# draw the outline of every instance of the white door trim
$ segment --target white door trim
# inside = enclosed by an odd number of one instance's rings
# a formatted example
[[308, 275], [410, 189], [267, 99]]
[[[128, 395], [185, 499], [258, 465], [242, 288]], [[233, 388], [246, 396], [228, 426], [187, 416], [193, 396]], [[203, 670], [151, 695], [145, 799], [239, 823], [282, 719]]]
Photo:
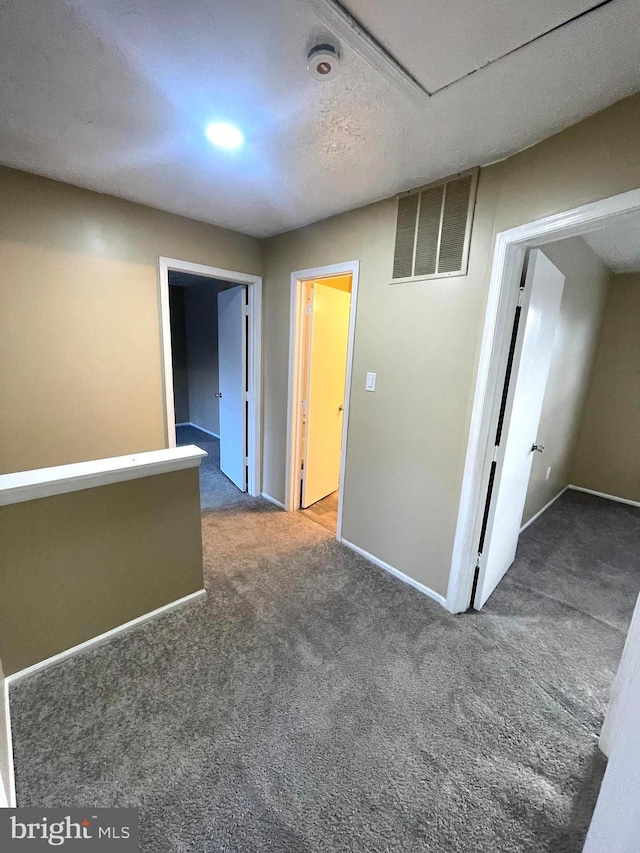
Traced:
[[262, 378], [262, 277], [244, 273], [160, 256], [159, 261], [159, 295], [163, 365], [165, 414], [165, 428], [167, 447], [176, 446], [169, 299], [169, 271], [179, 271], [248, 286], [248, 299], [249, 323], [247, 368], [248, 372], [249, 401], [247, 430], [248, 434], [247, 450], [248, 460], [248, 493], [252, 496], [259, 496], [261, 492], [261, 414]]
[[291, 273], [290, 310], [289, 375], [287, 418], [287, 439], [285, 493], [285, 510], [294, 512], [300, 508], [299, 454], [301, 434], [301, 424], [297, 402], [302, 399], [303, 369], [302, 349], [303, 345], [304, 285], [306, 281], [342, 275], [352, 274], [352, 280], [346, 381], [340, 469], [340, 484], [336, 538], [341, 542], [344, 487], [344, 477], [346, 458], [356, 315], [359, 271], [359, 260], [296, 271]]
[[517, 227], [497, 234], [484, 325], [460, 500], [446, 603], [447, 609], [454, 613], [465, 611], [469, 605], [473, 582], [488, 479], [493, 450], [490, 438], [497, 416], [496, 408], [499, 403], [514, 314], [526, 250], [531, 247], [587, 233], [597, 229], [602, 221], [610, 217], [627, 215], [640, 212], [640, 189], [635, 189]]

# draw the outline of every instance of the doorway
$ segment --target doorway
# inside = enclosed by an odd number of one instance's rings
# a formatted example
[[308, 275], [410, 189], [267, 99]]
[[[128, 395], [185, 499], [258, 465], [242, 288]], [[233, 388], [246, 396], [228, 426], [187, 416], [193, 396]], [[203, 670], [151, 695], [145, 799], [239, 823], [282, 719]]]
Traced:
[[[533, 458], [544, 452], [544, 445], [536, 438], [549, 367], [549, 356], [562, 293], [563, 277], [544, 255], [545, 248], [566, 239], [586, 237], [612, 223], [621, 228], [635, 218], [640, 208], [640, 192], [634, 191], [498, 234], [489, 297], [463, 485], [447, 604], [454, 613], [471, 607], [480, 609], [509, 567], [515, 555]], [[545, 466], [545, 473], [548, 478], [552, 468]]]
[[261, 277], [167, 258], [160, 258], [160, 300], [161, 304], [167, 443], [170, 447], [186, 443], [205, 444], [209, 454], [208, 465], [216, 468], [224, 477], [223, 491], [233, 501], [233, 489], [256, 497], [260, 492], [260, 419]]
[[301, 510], [307, 517], [328, 529], [340, 538], [341, 528], [350, 384], [357, 291], [358, 261], [292, 273], [291, 286], [290, 386], [289, 391], [287, 451], [287, 498], [285, 508], [289, 511]]

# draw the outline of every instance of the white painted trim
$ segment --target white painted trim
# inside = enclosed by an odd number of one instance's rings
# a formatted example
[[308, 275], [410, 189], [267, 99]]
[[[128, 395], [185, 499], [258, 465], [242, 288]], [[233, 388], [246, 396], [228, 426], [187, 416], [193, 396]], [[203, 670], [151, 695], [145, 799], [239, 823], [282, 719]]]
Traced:
[[612, 687], [610, 701], [601, 730], [598, 745], [607, 758], [611, 758], [612, 751], [616, 740], [628, 733], [630, 720], [624, 720], [630, 714], [631, 694], [634, 680], [640, 671], [640, 596], [638, 596], [617, 672]]
[[249, 394], [247, 427], [248, 439], [247, 453], [248, 457], [248, 493], [255, 498], [261, 494], [262, 478], [262, 325], [262, 277], [254, 277], [255, 281], [248, 287], [248, 315], [249, 319], [248, 340], [248, 357], [247, 361]]
[[336, 539], [340, 540], [342, 534], [344, 499], [345, 490], [344, 488], [345, 478], [349, 419], [353, 369], [353, 362], [355, 338], [355, 329], [357, 309], [357, 303], [359, 280], [359, 261], [354, 261], [351, 269], [352, 281], [347, 358], [344, 411], [340, 468], [340, 485], [338, 499]]
[[397, 578], [420, 592], [436, 601], [440, 606], [446, 607], [446, 601], [443, 596], [393, 567], [351, 542], [343, 538], [338, 540], [344, 545], [365, 558], [381, 569]]
[[199, 276], [213, 278], [237, 284], [242, 284], [253, 285], [262, 281], [260, 276], [210, 266], [167, 257], [159, 257], [160, 267], [164, 266], [166, 270], [185, 272]]
[[546, 504], [529, 519], [520, 529], [520, 534], [525, 530], [532, 524], [563, 495], [570, 486], [566, 486], [557, 494]]
[[179, 271], [248, 286], [249, 329], [247, 366], [249, 395], [248, 418], [248, 493], [252, 496], [259, 496], [261, 487], [261, 464], [262, 444], [261, 433], [262, 379], [262, 277], [250, 274], [159, 256], [159, 274], [158, 278], [164, 387], [166, 441], [170, 448], [176, 444], [170, 323], [169, 288], [169, 271]]
[[489, 470], [493, 452], [490, 439], [492, 422], [495, 417], [495, 404], [508, 348], [515, 305], [526, 249], [596, 230], [604, 219], [630, 215], [640, 210], [640, 188], [532, 222], [497, 234], [495, 246], [473, 404], [447, 596], [447, 608], [452, 612], [464, 612], [469, 605], [477, 554]]
[[338, 503], [336, 538], [341, 541], [345, 475], [352, 378], [359, 275], [359, 260], [296, 271], [291, 273], [290, 308], [289, 376], [287, 415], [287, 436], [285, 494], [285, 510], [294, 512], [300, 508], [300, 485], [299, 478], [300, 464], [299, 453], [301, 433], [298, 401], [302, 399], [303, 369], [302, 358], [304, 302], [304, 283], [311, 280], [351, 274], [352, 278], [344, 408], [340, 468], [340, 485]]
[[640, 502], [624, 498], [574, 485], [568, 485], [569, 489], [589, 494], [616, 502], [637, 507], [640, 507]]
[[304, 296], [304, 288], [296, 273], [292, 273], [290, 288], [289, 356], [288, 375], [287, 429], [285, 475], [285, 511], [294, 511], [300, 508], [300, 464], [301, 418], [299, 404], [303, 396], [303, 372], [301, 367], [303, 350], [303, 321], [305, 305]]
[[153, 610], [71, 648], [6, 677], [6, 682], [10, 685], [24, 678], [51, 667], [67, 659], [75, 656], [94, 646], [101, 644], [111, 639], [115, 636], [129, 631], [158, 616], [189, 603], [206, 595], [206, 589], [200, 589], [188, 595]]
[[0, 506], [42, 498], [170, 472], [200, 465], [201, 458], [208, 454], [194, 445], [139, 453], [134, 455], [121, 456], [0, 475]]
[[[9, 692], [11, 685], [24, 678], [51, 667], [83, 652], [92, 647], [109, 640], [115, 636], [133, 629], [158, 616], [194, 601], [206, 595], [206, 590], [202, 589], [169, 603], [71, 648], [11, 675], [5, 677], [3, 688], [3, 699], [5, 711], [9, 769], [9, 807], [16, 808], [15, 773], [10, 709]], [[4, 795], [3, 786], [0, 785], [0, 794]], [[2, 802], [0, 798], [0, 807], [5, 807]]]
[[261, 497], [278, 507], [285, 510], [285, 506], [282, 502], [267, 494], [262, 491]]
[[180, 423], [175, 423], [176, 428], [179, 427], [184, 427], [189, 426], [199, 430], [212, 436], [219, 439], [220, 438], [219, 434], [213, 432], [204, 428], [197, 424], [193, 422], [184, 422]]
[[9, 683], [7, 678], [5, 678], [3, 689], [3, 696], [2, 700], [4, 704], [5, 720], [6, 729], [5, 733], [7, 745], [7, 757], [9, 772], [9, 790], [5, 793], [3, 785], [2, 787], [5, 799], [8, 802], [3, 806], [0, 802], [0, 807], [7, 807], [16, 808], [16, 802], [15, 771], [14, 765], [13, 742], [10, 712], [9, 691]]

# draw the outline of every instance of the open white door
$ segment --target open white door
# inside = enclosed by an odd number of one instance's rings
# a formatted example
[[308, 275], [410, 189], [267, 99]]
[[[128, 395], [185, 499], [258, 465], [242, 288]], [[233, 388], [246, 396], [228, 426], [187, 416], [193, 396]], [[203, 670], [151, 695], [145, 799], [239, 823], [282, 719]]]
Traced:
[[640, 811], [638, 807], [638, 791], [640, 787], [640, 732], [638, 724], [640, 717], [640, 600], [639, 596], [628, 634], [624, 650], [614, 684], [610, 707], [606, 716], [600, 739], [600, 747], [609, 759], [584, 848], [584, 853], [635, 853], [640, 849]]
[[345, 394], [351, 293], [315, 282], [312, 288], [309, 325], [308, 374], [306, 397], [306, 428], [304, 432], [302, 507], [307, 507], [337, 490], [339, 486], [344, 400]]
[[219, 292], [218, 300], [219, 403], [220, 455], [220, 469], [240, 490], [247, 491], [246, 463], [246, 360], [247, 356], [246, 337], [246, 288], [241, 285]]
[[565, 277], [539, 249], [533, 249], [529, 255], [522, 301], [521, 314], [515, 345], [508, 391], [506, 398], [501, 440], [494, 457], [496, 462], [491, 499], [482, 551], [479, 560], [479, 574], [473, 605], [477, 610], [481, 608], [513, 562], [515, 556], [534, 452], [537, 445], [536, 439], [550, 366], [555, 333], [558, 322]]

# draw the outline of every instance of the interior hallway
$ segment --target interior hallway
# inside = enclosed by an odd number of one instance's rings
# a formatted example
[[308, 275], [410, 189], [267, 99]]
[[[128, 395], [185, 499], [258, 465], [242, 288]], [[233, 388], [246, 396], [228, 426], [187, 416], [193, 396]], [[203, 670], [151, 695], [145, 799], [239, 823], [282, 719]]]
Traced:
[[299, 513], [284, 513], [262, 500], [244, 496], [228, 511], [202, 514], [208, 597], [15, 685], [11, 693], [19, 806], [140, 805], [142, 851], [325, 853], [329, 851], [486, 851], [490, 853], [581, 850], [605, 762], [595, 744], [640, 582], [640, 509], [569, 491], [522, 535], [517, 562], [480, 614], [455, 616], [337, 543], [328, 532]]

